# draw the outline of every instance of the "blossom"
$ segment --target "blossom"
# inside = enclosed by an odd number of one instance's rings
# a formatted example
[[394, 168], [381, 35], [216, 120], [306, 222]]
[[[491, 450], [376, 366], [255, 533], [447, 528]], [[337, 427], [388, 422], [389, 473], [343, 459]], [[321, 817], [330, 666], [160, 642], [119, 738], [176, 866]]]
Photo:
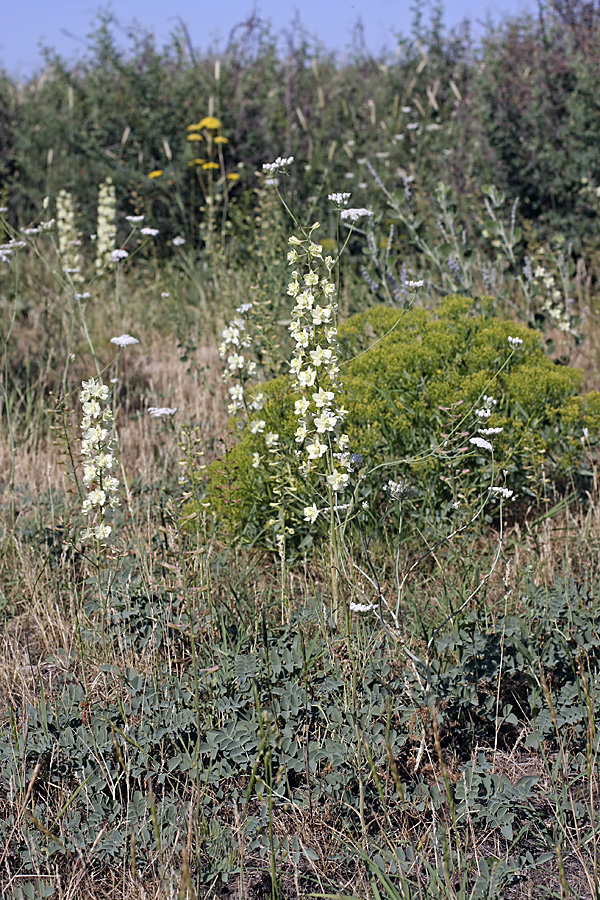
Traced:
[[373, 212], [365, 208], [352, 208], [348, 209], [342, 209], [340, 212], [340, 220], [349, 220], [352, 222], [356, 222], [360, 218], [365, 216], [369, 217], [373, 215]]
[[358, 613], [365, 613], [373, 611], [377, 608], [377, 604], [361, 604], [350, 601], [349, 606], [350, 611]]
[[498, 496], [502, 499], [509, 499], [513, 496], [514, 492], [510, 490], [503, 487], [491, 487], [490, 491], [493, 495]]
[[177, 247], [181, 246], [186, 242], [184, 238], [180, 236], [177, 236], [172, 239], [172, 244]]
[[338, 207], [346, 206], [352, 194], [348, 192], [339, 192], [337, 193], [332, 193], [328, 195], [328, 199]]
[[194, 132], [187, 135], [187, 141], [192, 142], [196, 142], [204, 140], [204, 136], [201, 134]]
[[265, 444], [268, 449], [277, 449], [279, 438], [279, 434], [277, 433], [270, 432], [265, 435]]
[[482, 428], [478, 429], [479, 434], [487, 436], [502, 433], [504, 429], [501, 427], [497, 427], [493, 428]]
[[111, 262], [117, 262], [124, 259], [128, 258], [129, 254], [125, 249], [114, 249], [110, 254], [109, 258]]
[[198, 129], [217, 130], [223, 126], [219, 119], [213, 116], [206, 116], [201, 119], [197, 126]]
[[155, 179], [161, 177], [163, 174], [163, 170], [157, 169], [158, 170], [154, 170], [147, 175], [151, 179]]
[[423, 287], [424, 285], [424, 280], [419, 280], [413, 281], [409, 280], [405, 282], [405, 286], [409, 287], [414, 289]]
[[287, 158], [277, 157], [273, 163], [267, 163], [263, 164], [263, 171], [270, 175], [276, 174], [280, 172], [285, 172], [290, 165], [294, 162], [294, 156]]
[[216, 170], [220, 169], [220, 168], [219, 164], [213, 161], [208, 161], [202, 164], [202, 169], [205, 170]]
[[140, 233], [145, 236], [148, 236], [153, 237], [159, 234], [159, 230], [151, 227], [145, 227], [141, 229], [140, 228]]
[[476, 446], [481, 449], [492, 451], [493, 448], [491, 443], [482, 438], [475, 437], [470, 438], [470, 443]]
[[319, 515], [319, 511], [315, 504], [304, 508], [304, 520], [312, 524], [315, 522]]
[[249, 427], [252, 434], [256, 434], [264, 432], [266, 426], [266, 422], [263, 420], [255, 420], [250, 423]]
[[151, 407], [146, 411], [153, 417], [157, 418], [165, 416], [173, 416], [177, 412], [177, 408], [161, 407]]
[[238, 181], [240, 177], [241, 176], [237, 173], [228, 173], [227, 175], [227, 179], [233, 182]]
[[306, 448], [309, 460], [319, 459], [326, 453], [328, 448], [326, 444], [321, 443], [318, 437], [316, 437], [313, 443], [309, 444]]
[[139, 343], [139, 340], [128, 334], [122, 334], [122, 335], [114, 337], [110, 339], [112, 343], [116, 345], [120, 348]]
[[514, 349], [515, 349], [524, 343], [522, 338], [509, 336], [508, 338], [508, 342], [510, 346]]
[[260, 454], [258, 452], [254, 452], [256, 453], [253, 453], [253, 459], [252, 466], [253, 468], [257, 468], [260, 466], [261, 460]]
[[327, 477], [327, 482], [335, 492], [343, 490], [347, 486], [349, 479], [348, 473], [342, 473], [338, 470], [334, 470], [334, 472]]
[[125, 217], [126, 221], [127, 221], [133, 224], [137, 224], [143, 222], [145, 218], [145, 215], [141, 214], [143, 215], [130, 215]]

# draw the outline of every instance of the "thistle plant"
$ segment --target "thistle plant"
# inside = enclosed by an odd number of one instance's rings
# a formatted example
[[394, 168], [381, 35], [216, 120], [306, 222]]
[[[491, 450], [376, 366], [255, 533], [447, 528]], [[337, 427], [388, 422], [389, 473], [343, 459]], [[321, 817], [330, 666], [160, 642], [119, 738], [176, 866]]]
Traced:
[[99, 187], [98, 199], [95, 268], [100, 275], [111, 266], [111, 254], [115, 249], [116, 227], [116, 193], [114, 183], [109, 175]]
[[109, 537], [113, 528], [106, 522], [107, 512], [119, 506], [120, 502], [117, 493], [120, 481], [109, 473], [115, 463], [114, 448], [114, 440], [111, 434], [113, 415], [109, 406], [105, 404], [109, 397], [109, 388], [93, 377], [87, 382], [82, 382], [80, 401], [82, 405], [83, 417], [81, 425], [82, 435], [81, 447], [84, 465], [84, 474], [83, 483], [87, 490], [82, 509], [90, 524], [82, 533], [82, 540], [94, 539], [98, 545]]

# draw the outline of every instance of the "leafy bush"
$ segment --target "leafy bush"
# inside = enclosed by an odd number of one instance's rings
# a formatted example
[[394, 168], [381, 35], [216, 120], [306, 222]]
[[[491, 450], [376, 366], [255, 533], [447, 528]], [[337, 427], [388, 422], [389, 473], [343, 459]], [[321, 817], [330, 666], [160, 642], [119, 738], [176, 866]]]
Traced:
[[[470, 298], [455, 296], [447, 298], [435, 312], [422, 309], [404, 311], [382, 306], [352, 317], [339, 328], [345, 404], [349, 411], [347, 426], [353, 452], [360, 455], [367, 470], [378, 467], [381, 482], [392, 476], [406, 479], [418, 490], [423, 514], [439, 515], [458, 502], [471, 507], [503, 470], [508, 488], [539, 501], [545, 476], [561, 490], [567, 477], [573, 481], [582, 475], [582, 431], [597, 429], [600, 413], [600, 392], [577, 396], [584, 377], [579, 370], [555, 364], [542, 353], [536, 331], [484, 314]], [[289, 379], [283, 375], [262, 387], [267, 401], [261, 414], [269, 431], [280, 435], [277, 467], [269, 465], [274, 453], [265, 452], [264, 436], [245, 430], [238, 444], [208, 469], [209, 493], [212, 505], [236, 534], [254, 538], [272, 522], [272, 504], [283, 497], [288, 518], [297, 531], [304, 507], [313, 501], [319, 485], [296, 475], [294, 434], [297, 424]], [[494, 460], [488, 450], [475, 449], [467, 439], [482, 427], [503, 429], [493, 437]], [[355, 475], [357, 500], [378, 489]], [[488, 419], [477, 415], [486, 394], [496, 402]], [[508, 336], [520, 338], [523, 342], [512, 356]], [[255, 452], [265, 461], [255, 469], [252, 464]]]

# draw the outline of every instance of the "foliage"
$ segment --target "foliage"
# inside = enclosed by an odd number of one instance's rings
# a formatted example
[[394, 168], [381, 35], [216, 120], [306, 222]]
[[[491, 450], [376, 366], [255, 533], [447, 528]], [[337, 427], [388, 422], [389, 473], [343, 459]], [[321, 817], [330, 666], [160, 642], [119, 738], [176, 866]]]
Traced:
[[[556, 485], [577, 484], [584, 472], [585, 451], [581, 441], [585, 428], [595, 434], [600, 408], [600, 394], [593, 392], [583, 397], [574, 396], [584, 380], [581, 371], [555, 364], [541, 351], [537, 332], [484, 313], [471, 299], [457, 296], [445, 299], [434, 313], [421, 308], [401, 311], [383, 305], [354, 316], [340, 326], [344, 403], [349, 411], [347, 423], [352, 452], [362, 455], [361, 472], [378, 467], [381, 482], [391, 477], [407, 479], [419, 493], [422, 513], [447, 512], [456, 501], [473, 509], [484, 492], [504, 470], [505, 484], [522, 497], [542, 501], [544, 477]], [[252, 453], [264, 453], [264, 438], [246, 430], [225, 456], [209, 467], [209, 496], [214, 508], [239, 536], [254, 539], [270, 520], [274, 486], [268, 466], [252, 467]], [[263, 386], [267, 399], [262, 413], [266, 431], [276, 432], [293, 449], [296, 422], [293, 410], [294, 398], [288, 379], [283, 376]], [[287, 513], [294, 528], [302, 530], [301, 513], [316, 485], [294, 474], [288, 450], [286, 478]], [[474, 450], [465, 438], [481, 426], [504, 429], [493, 438], [494, 465], [488, 452]], [[355, 480], [356, 501], [379, 491], [368, 481]], [[497, 401], [489, 418], [477, 417], [485, 394]], [[522, 343], [512, 356], [508, 337], [519, 337]]]
[[[202, 643], [198, 663], [212, 672], [195, 687], [189, 672], [176, 673], [160, 666], [152, 675], [107, 663], [99, 668], [115, 699], [91, 704], [86, 684], [68, 683], [53, 698], [11, 713], [11, 725], [0, 733], [0, 795], [4, 804], [15, 802], [32, 784], [23, 837], [15, 834], [17, 806], [3, 816], [0, 831], [8, 864], [22, 878], [33, 875], [32, 856], [45, 871], [93, 848], [97, 867], [122, 858], [135, 834], [137, 866], [143, 871], [163, 848], [174, 848], [180, 825], [195, 802], [194, 871], [202, 884], [240, 871], [228, 798], [244, 810], [245, 852], [268, 853], [263, 817], [248, 801], [254, 781], [257, 796], [265, 798], [270, 788], [265, 780], [265, 734], [270, 744], [276, 808], [282, 812], [288, 804], [329, 808], [329, 815], [345, 817], [351, 835], [355, 830], [350, 812], [362, 807], [368, 819], [379, 816], [380, 782], [394, 770], [399, 794], [390, 793], [383, 808], [396, 829], [406, 815], [417, 817], [430, 805], [443, 817], [448, 801], [441, 784], [414, 765], [420, 740], [433, 744], [434, 717], [444, 755], [451, 752], [457, 772], [454, 788], [457, 828], [492, 833], [506, 853], [503, 877], [544, 862], [554, 842], [545, 825], [548, 801], [536, 775], [513, 780], [498, 771], [485, 751], [470, 761], [470, 746], [495, 740], [498, 748], [509, 747], [524, 728], [527, 747], [569, 745], [573, 771], [579, 770], [590, 716], [599, 713], [598, 668], [600, 660], [596, 591], [570, 583], [545, 591], [530, 586], [521, 606], [529, 612], [487, 624], [476, 611], [436, 638], [431, 655], [415, 669], [374, 637], [356, 676], [356, 694], [351, 698], [339, 668], [319, 644], [316, 606], [305, 608], [287, 625], [251, 637], [242, 632], [222, 646]], [[127, 645], [139, 639], [138, 625], [152, 608], [155, 626], [150, 638], [163, 661], [174, 639], [185, 656], [191, 652], [189, 619], [163, 597], [148, 598], [135, 592], [126, 597], [118, 590], [109, 631], [117, 649], [121, 635]], [[373, 837], [368, 840], [371, 855], [391, 874], [409, 876], [414, 850], [410, 844], [391, 850]], [[278, 855], [283, 867], [293, 841], [280, 833]], [[95, 610], [89, 606], [86, 642], [94, 639]], [[583, 828], [591, 811], [579, 799], [576, 814]], [[319, 859], [319, 848], [303, 847], [307, 859]], [[580, 672], [584, 670], [588, 694], [580, 693]], [[199, 780], [202, 793], [194, 801], [190, 789]], [[440, 834], [431, 835], [428, 857]], [[573, 800], [561, 801], [568, 814]]]

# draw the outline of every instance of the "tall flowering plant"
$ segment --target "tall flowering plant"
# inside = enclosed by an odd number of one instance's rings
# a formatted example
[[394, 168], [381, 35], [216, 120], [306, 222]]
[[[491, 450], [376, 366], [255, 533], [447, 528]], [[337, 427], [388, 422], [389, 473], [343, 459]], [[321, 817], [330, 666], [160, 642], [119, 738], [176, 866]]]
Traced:
[[[338, 355], [336, 287], [330, 277], [336, 261], [330, 256], [323, 259], [322, 246], [313, 240], [313, 234], [319, 226], [316, 222], [305, 239], [290, 236], [289, 243], [288, 263], [294, 266], [287, 292], [295, 301], [289, 329], [295, 345], [290, 365], [294, 391], [300, 395], [295, 402], [294, 410], [298, 421], [295, 437], [300, 458], [300, 473], [306, 476], [312, 471], [320, 478], [329, 495], [343, 491], [348, 485], [352, 464], [348, 450], [349, 438], [342, 428], [347, 412], [340, 402], [341, 385]], [[314, 505], [305, 509], [305, 517], [314, 523], [320, 512]]]
[[114, 453], [114, 441], [111, 435], [113, 416], [112, 411], [106, 403], [109, 396], [109, 388], [92, 377], [88, 382], [82, 382], [82, 389], [80, 394], [83, 416], [81, 425], [82, 435], [81, 447], [84, 465], [84, 475], [83, 482], [87, 490], [87, 494], [83, 501], [82, 510], [90, 525], [82, 532], [82, 540], [94, 539], [98, 542], [104, 541], [111, 535], [112, 527], [106, 523], [107, 511], [118, 506], [120, 501], [117, 492], [119, 485], [119, 480], [110, 473], [116, 463]]

